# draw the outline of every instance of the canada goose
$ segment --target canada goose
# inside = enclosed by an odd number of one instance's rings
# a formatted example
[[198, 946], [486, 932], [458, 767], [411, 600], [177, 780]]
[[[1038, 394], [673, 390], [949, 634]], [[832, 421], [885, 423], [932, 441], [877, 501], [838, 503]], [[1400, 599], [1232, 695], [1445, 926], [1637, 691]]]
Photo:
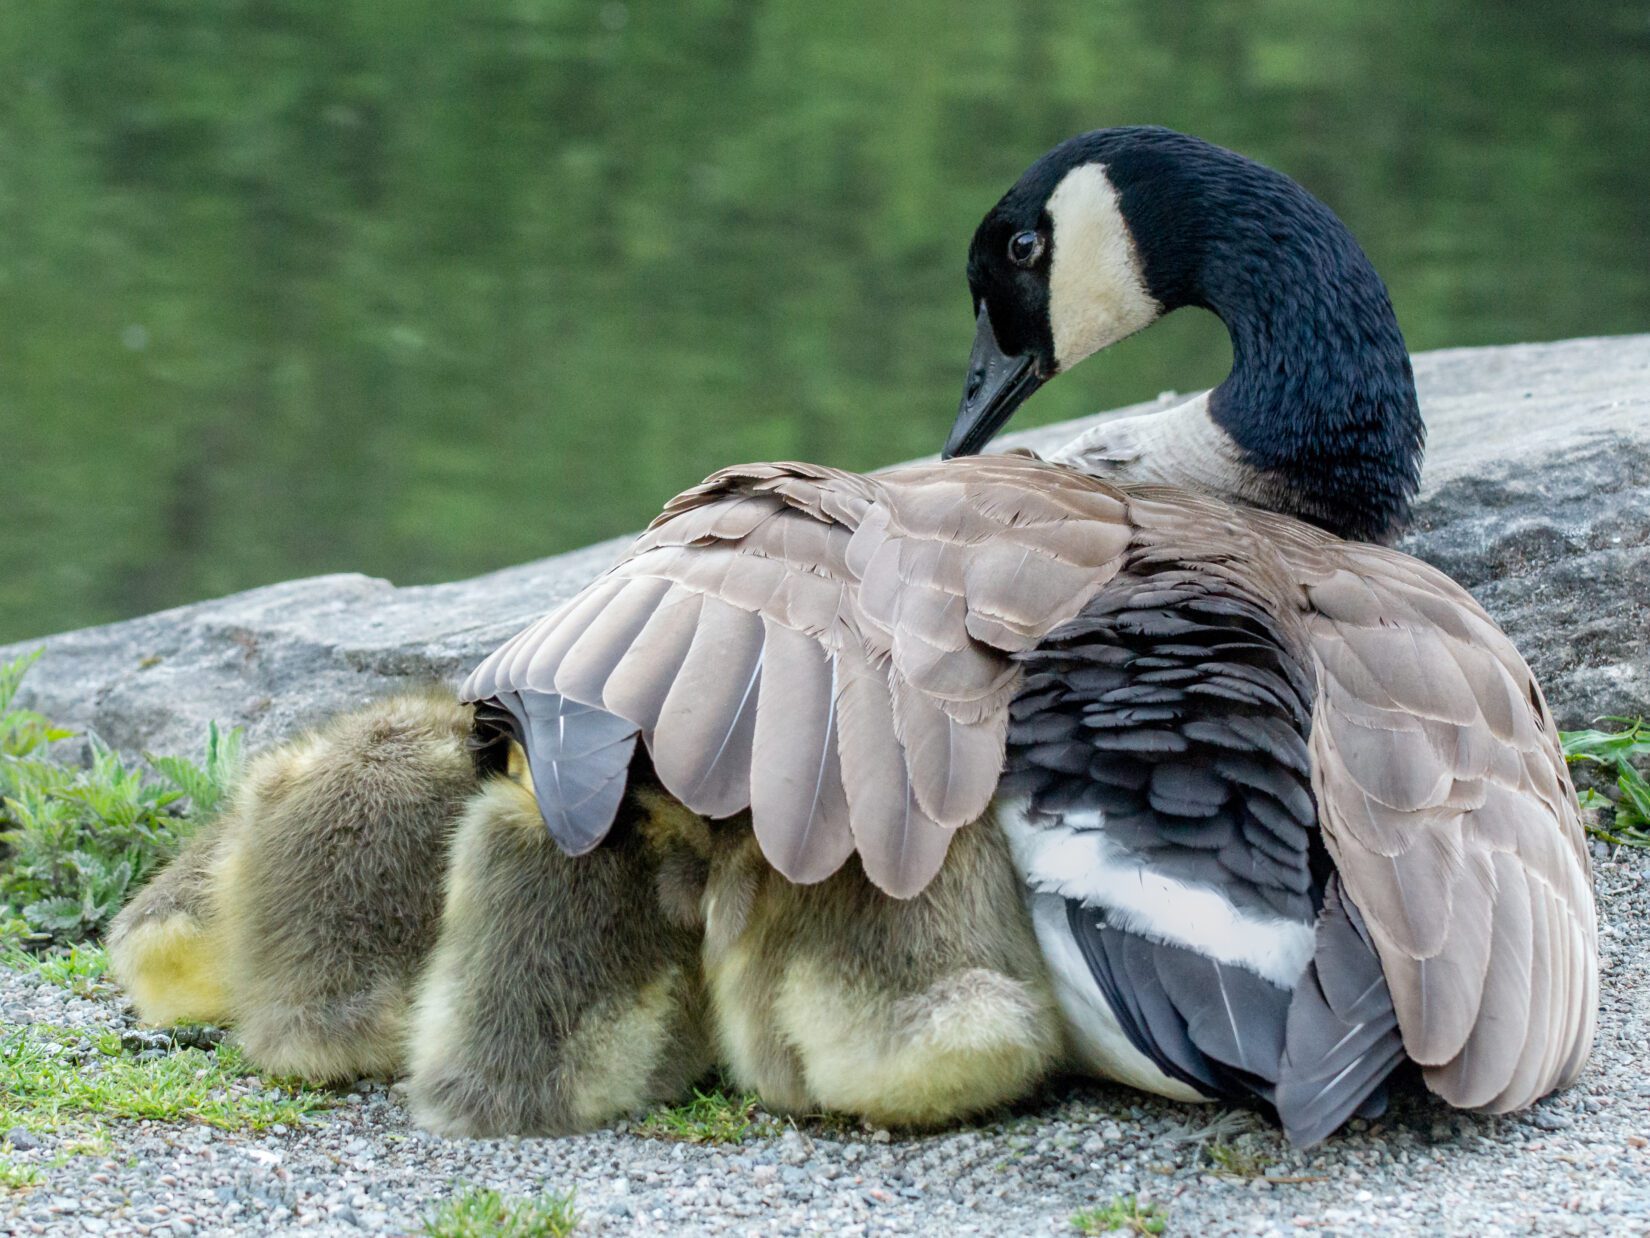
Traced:
[[[1496, 1112], [1519, 1108], [1575, 1078], [1590, 1051], [1598, 980], [1588, 855], [1551, 718], [1525, 663], [1467, 593], [1410, 557], [1336, 537], [1390, 538], [1409, 512], [1422, 440], [1407, 358], [1382, 286], [1335, 217], [1286, 178], [1190, 137], [1135, 128], [1076, 138], [1037, 163], [980, 225], [969, 262], [980, 327], [951, 453], [976, 451], [1037, 383], [1182, 304], [1206, 305], [1234, 335], [1233, 376], [1150, 432], [1115, 484], [1026, 456], [957, 459], [862, 476], [800, 463], [728, 468], [672, 501], [617, 567], [491, 655], [464, 685], [480, 729], [521, 743], [548, 833], [574, 857], [599, 848], [624, 800], [634, 757], [691, 815], [744, 818], [771, 868], [798, 886], [825, 881], [851, 860], [893, 898], [920, 899], [942, 868], [957, 829], [987, 830], [995, 797], [1077, 1063], [1097, 1074], [1182, 1099], [1241, 1098], [1272, 1106], [1293, 1140], [1310, 1143], [1381, 1103], [1386, 1076], [1407, 1056], [1450, 1104]], [[890, 1072], [877, 1111], [938, 1121], [934, 1095]], [[760, 1023], [766, 997], [743, 985], [717, 1023]], [[1190, 489], [1138, 484], [1165, 474]], [[1312, 524], [1224, 500], [1294, 512]]]
[[395, 1072], [402, 1064], [405, 1027], [415, 976], [434, 943], [442, 902], [439, 872], [458, 817], [479, 786], [475, 759], [468, 746], [472, 713], [443, 688], [390, 697], [338, 718], [252, 762], [240, 790], [239, 828], [230, 835], [216, 870], [214, 896], [230, 981], [232, 1023], [249, 1059], [262, 1069], [322, 1082]]
[[146, 1022], [207, 1019], [232, 1025], [250, 1060], [261, 1069], [323, 1082], [394, 1072], [403, 1064], [405, 1023], [416, 972], [435, 943], [447, 841], [465, 803], [480, 787], [474, 756], [468, 749], [472, 713], [447, 690], [433, 689], [377, 701], [259, 756], [246, 769], [223, 816], [209, 826], [118, 916], [110, 942], [113, 969]]
[[143, 1023], [169, 1027], [182, 1022], [226, 1023], [231, 1002], [220, 941], [214, 927], [211, 873], [221, 854], [223, 841], [234, 828], [234, 808], [202, 824], [186, 842], [178, 855], [150, 879], [113, 920], [106, 938], [111, 973], [130, 999]]
[[[712, 997], [720, 1066], [737, 1085], [756, 1092], [770, 1110], [787, 1114], [838, 1110], [881, 1125], [928, 1127], [1017, 1099], [1060, 1064], [1065, 1047], [1058, 1006], [1021, 898], [1019, 880], [1002, 833], [988, 826], [960, 832], [935, 878], [915, 897], [895, 900], [870, 883], [857, 865], [846, 865], [816, 884], [795, 884], [765, 862], [747, 830], [714, 832], [740, 838], [738, 866], [712, 866], [703, 966]], [[727, 891], [733, 880], [748, 883], [743, 891]]]
[[[504, 777], [490, 779], [465, 812], [453, 843], [438, 943], [423, 972], [408, 1038], [410, 1104], [420, 1125], [451, 1136], [555, 1135], [588, 1129], [654, 1101], [677, 1099], [712, 1067], [699, 965], [698, 895], [704, 872], [675, 839], [652, 828], [646, 808], [633, 796], [601, 852], [572, 861], [546, 837], [530, 788]], [[672, 882], [686, 882], [686, 891], [669, 891]]]
[[[1155, 570], [1139, 584], [1148, 599], [1096, 606], [1021, 660], [1029, 677], [1008, 734], [1010, 781], [1023, 795], [1009, 826], [1042, 939], [1076, 1034], [1114, 1024], [1158, 1071], [1197, 1092], [1251, 1092], [1273, 1103], [1297, 1143], [1320, 1139], [1360, 1106], [1379, 1106], [1385, 1074], [1407, 1054], [1442, 1098], [1464, 1107], [1506, 1112], [1573, 1080], [1590, 1050], [1597, 993], [1595, 924], [1586, 847], [1553, 725], [1527, 666], [1467, 594], [1439, 573], [1397, 553], [1336, 542], [1292, 521], [1255, 515], [1247, 523], [1277, 551], [1284, 579], [1233, 591], [1228, 573]], [[1041, 382], [1181, 305], [1212, 309], [1232, 335], [1233, 372], [1217, 389], [1168, 413], [1100, 425], [1057, 454], [1080, 468], [1122, 481], [1172, 481], [1297, 516], [1346, 537], [1390, 540], [1408, 519], [1423, 439], [1406, 352], [1384, 289], [1354, 240], [1329, 210], [1286, 177], [1220, 148], [1162, 129], [1122, 129], [1072, 139], [1038, 161], [985, 217], [970, 247], [969, 276], [979, 318], [969, 377], [948, 452], [977, 451]], [[1108, 754], [1088, 786], [1065, 770], [1087, 749]], [[1209, 1009], [1216, 997], [1239, 1005], [1234, 1018]]]

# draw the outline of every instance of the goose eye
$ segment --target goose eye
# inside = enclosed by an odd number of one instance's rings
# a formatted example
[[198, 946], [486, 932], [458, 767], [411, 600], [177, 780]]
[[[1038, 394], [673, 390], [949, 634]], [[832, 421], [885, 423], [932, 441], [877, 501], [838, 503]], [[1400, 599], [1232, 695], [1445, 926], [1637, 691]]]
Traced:
[[1044, 244], [1042, 236], [1034, 231], [1027, 230], [1015, 234], [1010, 240], [1008, 248], [1008, 255], [1011, 261], [1017, 265], [1027, 267], [1033, 265], [1042, 254]]

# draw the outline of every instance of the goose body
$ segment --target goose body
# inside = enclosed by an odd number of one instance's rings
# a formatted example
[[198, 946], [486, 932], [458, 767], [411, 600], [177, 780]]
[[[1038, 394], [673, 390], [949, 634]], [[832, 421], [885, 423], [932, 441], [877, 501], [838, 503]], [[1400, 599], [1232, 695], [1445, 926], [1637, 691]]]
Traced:
[[[823, 882], [847, 865], [894, 899], [922, 901], [959, 830], [1003, 831], [1076, 1065], [1181, 1099], [1233, 1097], [1272, 1106], [1293, 1139], [1308, 1143], [1382, 1104], [1387, 1075], [1407, 1058], [1451, 1104], [1494, 1111], [1518, 1108], [1575, 1079], [1590, 1049], [1597, 989], [1595, 929], [1586, 848], [1552, 720], [1525, 663], [1469, 595], [1424, 563], [1341, 536], [1388, 540], [1401, 528], [1416, 486], [1422, 435], [1407, 358], [1384, 289], [1334, 215], [1280, 175], [1167, 130], [1117, 130], [1078, 138], [1037, 163], [982, 223], [969, 258], [979, 330], [951, 452], [975, 451], [1040, 383], [1181, 304], [1218, 312], [1234, 334], [1234, 374], [1165, 424], [1073, 443], [1064, 466], [1024, 456], [965, 458], [863, 476], [800, 463], [728, 468], [670, 503], [622, 564], [488, 658], [462, 688], [483, 729], [520, 742], [549, 834], [573, 855], [599, 847], [638, 767], [693, 815], [746, 822], [766, 864], [794, 884]], [[713, 1017], [739, 1022], [735, 993]]]
[[[607, 828], [604, 788], [624, 788], [639, 736], [664, 789], [694, 813], [714, 819], [748, 812], [765, 860], [792, 882], [821, 882], [854, 856], [872, 882], [899, 899], [919, 895], [942, 868], [954, 832], [995, 816], [1007, 834], [1081, 1062], [1097, 1072], [1174, 1096], [1255, 1096], [1277, 1105], [1298, 1138], [1316, 1138], [1368, 1102], [1403, 1055], [1422, 1063], [1434, 1090], [1465, 1107], [1514, 1109], [1573, 1079], [1590, 1045], [1595, 986], [1588, 863], [1554, 728], [1526, 666], [1470, 597], [1439, 573], [1394, 551], [1345, 543], [1300, 522], [1162, 488], [1119, 487], [1027, 457], [981, 457], [863, 477], [805, 465], [729, 469], [677, 500], [620, 567], [484, 662], [464, 689], [524, 738], [542, 813], [565, 848], [591, 850]], [[1358, 1084], [1326, 1098], [1313, 1087]]]

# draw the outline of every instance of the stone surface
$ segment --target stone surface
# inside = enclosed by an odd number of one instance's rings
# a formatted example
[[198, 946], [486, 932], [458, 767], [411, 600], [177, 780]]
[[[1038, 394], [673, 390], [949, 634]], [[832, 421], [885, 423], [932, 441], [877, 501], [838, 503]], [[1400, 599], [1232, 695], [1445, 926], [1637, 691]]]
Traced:
[[[1576, 726], [1600, 714], [1650, 713], [1650, 335], [1423, 353], [1415, 366], [1430, 437], [1422, 500], [1405, 546], [1465, 583], [1512, 636], [1539, 676], [1562, 726]], [[453, 584], [404, 588], [356, 574], [293, 581], [114, 624], [0, 648], [1, 660], [44, 644], [47, 652], [26, 683], [24, 700], [58, 721], [93, 730], [119, 748], [188, 752], [199, 746], [207, 721], [246, 726], [253, 746], [386, 690], [439, 678], [455, 679], [515, 630], [571, 595], [622, 553], [628, 537]], [[1049, 448], [1076, 433], [1084, 421], [1009, 436], [1004, 443]]]

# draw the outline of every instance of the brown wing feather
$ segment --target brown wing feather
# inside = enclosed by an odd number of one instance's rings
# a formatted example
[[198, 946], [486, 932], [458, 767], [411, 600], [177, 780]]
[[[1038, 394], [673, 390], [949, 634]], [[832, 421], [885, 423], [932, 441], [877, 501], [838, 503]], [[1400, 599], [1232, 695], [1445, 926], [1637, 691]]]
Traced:
[[1573, 1080], [1591, 1045], [1597, 999], [1596, 929], [1585, 840], [1555, 729], [1530, 672], [1511, 644], [1467, 594], [1440, 573], [1393, 551], [1343, 544], [1287, 521], [1257, 515], [1255, 524], [1275, 539], [1309, 600], [1308, 624], [1319, 680], [1312, 736], [1313, 782], [1327, 845], [1377, 945], [1409, 1055], [1425, 1066], [1429, 1087], [1454, 1104], [1497, 1111], [1518, 1108]]
[[1002, 766], [1008, 706], [1020, 676], [1012, 657], [1076, 612], [1118, 569], [1132, 537], [1124, 497], [1106, 484], [1027, 458], [984, 458], [859, 475], [807, 464], [758, 464], [726, 470], [671, 501], [625, 561], [558, 612], [534, 625], [482, 664], [464, 687], [467, 700], [503, 692], [552, 692], [610, 712], [640, 727], [664, 787], [693, 810], [718, 818], [751, 808], [756, 835], [771, 863], [797, 881], [821, 880], [856, 849], [873, 881], [897, 896], [916, 894], [939, 869], [953, 829], [983, 814]]
[[609, 678], [629, 652], [642, 632], [657, 613], [658, 605], [670, 587], [670, 582], [653, 579], [629, 580], [604, 610], [601, 623], [588, 626], [568, 648], [555, 672], [554, 690], [575, 700], [600, 701]]
[[[953, 834], [922, 811], [910, 782], [904, 749], [895, 735], [888, 675], [855, 652], [846, 652], [838, 658], [838, 742], [856, 849], [870, 879], [894, 897], [909, 897], [921, 891], [940, 868]], [[995, 763], [1000, 768], [1003, 756], [999, 750]]]
[[522, 643], [501, 670], [501, 683], [539, 691], [553, 691], [555, 675], [564, 654], [587, 628], [623, 590], [625, 582], [610, 578], [604, 578], [568, 603], [563, 621], [547, 629], [540, 641]]
[[673, 587], [669, 589], [622, 661], [607, 678], [599, 701], [591, 701], [648, 731], [654, 728], [674, 680], [694, 642], [706, 597]]
[[971, 724], [953, 719], [935, 697], [903, 681], [895, 686], [892, 697], [894, 732], [904, 753], [913, 790], [926, 815], [950, 829], [965, 825], [982, 815], [994, 794], [1002, 762], [1008, 717], [1006, 706], [996, 709], [983, 723]]
[[750, 761], [765, 644], [762, 617], [713, 597], [706, 597], [691, 648], [675, 676], [648, 741], [656, 773], [662, 785], [694, 812], [717, 818], [734, 815], [750, 804]]
[[1534, 973], [1532, 895], [1524, 867], [1512, 856], [1504, 852], [1491, 854], [1497, 896], [1494, 903], [1490, 953], [1481, 1005], [1492, 1016], [1477, 1020], [1459, 1054], [1442, 1072], [1448, 1076], [1450, 1091], [1464, 1107], [1490, 1108], [1512, 1081], [1530, 1024], [1532, 1000], [1547, 1000], [1543, 979]]
[[771, 618], [765, 624], [767, 650], [751, 762], [751, 810], [757, 838], [769, 860], [784, 876], [801, 883], [817, 882], [834, 872], [854, 850], [837, 744], [835, 675], [832, 659], [818, 641]]

